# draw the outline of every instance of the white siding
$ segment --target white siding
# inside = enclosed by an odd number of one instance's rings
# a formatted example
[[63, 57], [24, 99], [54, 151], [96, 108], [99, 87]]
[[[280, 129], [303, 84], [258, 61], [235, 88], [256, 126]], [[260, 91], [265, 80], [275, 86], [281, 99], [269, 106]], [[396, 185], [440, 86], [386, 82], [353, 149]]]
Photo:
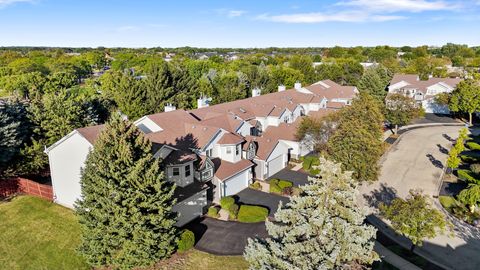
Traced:
[[238, 128], [236, 132], [241, 135], [244, 136], [250, 135], [251, 130], [252, 126], [252, 125], [247, 122], [242, 122], [240, 127]]
[[81, 172], [81, 168], [83, 167], [88, 154], [92, 146], [86, 139], [77, 132], [75, 130], [72, 135], [56, 146], [48, 152], [54, 197], [55, 202], [64, 206], [71, 208], [73, 208], [75, 201], [81, 197], [81, 188], [80, 184]]
[[293, 158], [299, 158], [300, 156], [304, 156], [313, 151], [313, 147], [309, 147], [308, 145], [302, 143], [302, 142], [283, 140], [280, 141], [287, 145], [290, 149], [290, 153]]
[[204, 190], [173, 206], [172, 210], [178, 213], [177, 221], [175, 225], [180, 227], [200, 216], [203, 214], [203, 209], [207, 204], [206, 190]]
[[[193, 162], [188, 162], [188, 163], [176, 165], [168, 166], [166, 175], [168, 180], [176, 183], [179, 187], [184, 187], [194, 182], [194, 175], [195, 169], [193, 165]], [[180, 175], [173, 175], [173, 172], [174, 168], [178, 168], [179, 174]], [[190, 167], [190, 175], [186, 176], [186, 167]]]
[[449, 105], [444, 105], [436, 103], [434, 98], [430, 98], [422, 101], [422, 106], [425, 110], [426, 113], [447, 114], [451, 113], [450, 112], [448, 106]]
[[238, 145], [218, 145], [217, 148], [218, 157], [229, 162], [235, 163], [241, 160], [242, 153], [242, 149], [241, 144], [236, 144]]

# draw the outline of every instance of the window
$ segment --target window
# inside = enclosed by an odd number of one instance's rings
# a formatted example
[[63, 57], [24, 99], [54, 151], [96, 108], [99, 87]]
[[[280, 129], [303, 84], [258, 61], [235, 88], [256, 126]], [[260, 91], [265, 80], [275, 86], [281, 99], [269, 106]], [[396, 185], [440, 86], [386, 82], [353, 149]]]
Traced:
[[190, 169], [190, 165], [187, 165], [185, 168], [185, 177], [186, 177], [190, 176], [191, 172]]
[[231, 147], [227, 147], [226, 152], [227, 154], [231, 154]]
[[202, 179], [207, 179], [211, 178], [212, 174], [212, 170], [210, 169], [203, 171], [202, 174]]
[[239, 155], [240, 147], [240, 145], [237, 145], [236, 148], [236, 155]]
[[206, 152], [207, 157], [211, 157], [212, 155], [212, 149], [208, 149]]
[[175, 176], [179, 176], [180, 175], [180, 171], [178, 167], [174, 167], [173, 170], [172, 175]]

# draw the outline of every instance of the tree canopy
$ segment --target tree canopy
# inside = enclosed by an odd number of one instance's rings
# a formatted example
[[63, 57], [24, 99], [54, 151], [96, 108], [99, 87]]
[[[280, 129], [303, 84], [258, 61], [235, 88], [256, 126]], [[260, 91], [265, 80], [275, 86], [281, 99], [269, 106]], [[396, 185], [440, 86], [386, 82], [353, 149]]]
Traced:
[[175, 251], [176, 231], [174, 225], [176, 221], [176, 215], [171, 211], [175, 201], [173, 197], [174, 185], [166, 180], [160, 166], [160, 161], [153, 157], [151, 144], [131, 122], [123, 120], [115, 114], [105, 126], [94, 145], [93, 149], [88, 156], [82, 174], [81, 181], [82, 197], [76, 204], [76, 209], [82, 229], [82, 243], [79, 250], [89, 264], [95, 267], [107, 266], [122, 269], [130, 269], [136, 267], [149, 266], [161, 259], [169, 257]]
[[305, 269], [335, 269], [344, 268], [348, 265], [354, 263], [369, 265], [378, 258], [373, 249], [376, 229], [369, 225], [364, 224], [365, 212], [356, 204], [357, 182], [351, 178], [351, 172], [343, 171], [340, 164], [320, 158], [319, 173], [316, 177], [310, 177], [307, 185], [301, 186], [301, 195], [294, 195], [286, 205], [280, 204], [279, 208], [275, 214], [275, 222], [266, 221], [267, 231], [270, 237], [265, 239], [249, 239], [244, 255], [250, 265], [250, 269]]

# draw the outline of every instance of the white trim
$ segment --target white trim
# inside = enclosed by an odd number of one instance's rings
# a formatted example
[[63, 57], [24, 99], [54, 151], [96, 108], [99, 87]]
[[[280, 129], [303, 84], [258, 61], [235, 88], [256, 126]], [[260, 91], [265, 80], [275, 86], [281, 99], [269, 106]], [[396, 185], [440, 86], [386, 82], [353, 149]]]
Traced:
[[75, 129], [75, 130], [66, 135], [56, 142], [49, 147], [44, 150], [44, 154], [45, 153], [48, 155], [49, 152], [69, 138], [76, 134], [77, 133], [83, 138], [87, 141], [87, 143], [93, 146], [82, 134]]

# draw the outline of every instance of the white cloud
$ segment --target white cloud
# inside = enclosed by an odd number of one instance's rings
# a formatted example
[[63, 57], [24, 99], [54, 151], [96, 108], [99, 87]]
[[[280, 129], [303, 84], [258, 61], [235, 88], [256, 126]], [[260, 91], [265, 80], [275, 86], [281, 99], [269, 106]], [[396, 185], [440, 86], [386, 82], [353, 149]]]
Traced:
[[33, 0], [0, 0], [0, 8], [3, 8], [12, 4], [23, 2], [26, 3], [32, 3], [35, 1]]
[[388, 15], [379, 15], [371, 14], [367, 12], [357, 11], [343, 11], [345, 12], [331, 13], [323, 13], [319, 12], [311, 13], [301, 13], [293, 14], [275, 15], [271, 16], [267, 14], [264, 14], [257, 17], [257, 19], [262, 20], [275, 22], [294, 23], [311, 23], [334, 22], [379, 22], [397, 20], [406, 18], [402, 16]]
[[348, 1], [344, 1], [337, 3], [337, 5], [344, 6], [349, 6], [354, 7], [361, 8], [373, 11], [392, 12], [402, 12], [400, 11], [409, 12], [436, 11], [443, 10], [449, 10], [458, 8], [460, 6], [457, 4], [451, 4], [444, 1], [413, 0], [352, 0]]
[[242, 10], [226, 9], [222, 8], [224, 9], [219, 9], [215, 10], [216, 13], [220, 15], [230, 17], [228, 18], [233, 18], [242, 16], [248, 12]]
[[227, 16], [231, 18], [236, 17], [238, 17], [243, 15], [247, 12], [243, 10], [229, 10]]

